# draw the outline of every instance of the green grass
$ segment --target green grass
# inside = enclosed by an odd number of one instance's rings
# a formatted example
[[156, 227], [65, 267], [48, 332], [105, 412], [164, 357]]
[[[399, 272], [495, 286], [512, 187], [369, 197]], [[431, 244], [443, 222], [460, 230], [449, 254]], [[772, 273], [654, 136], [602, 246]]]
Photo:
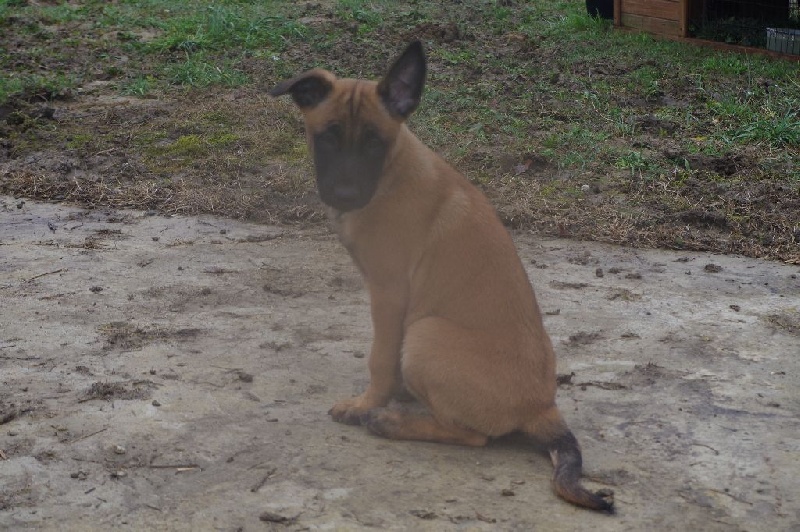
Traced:
[[178, 50], [188, 52], [236, 48], [248, 51], [260, 49], [279, 51], [284, 49], [289, 38], [302, 38], [307, 31], [303, 25], [283, 15], [275, 14], [270, 10], [261, 9], [255, 4], [247, 6], [232, 6], [211, 4], [190, 13], [165, 19], [159, 26], [164, 30], [164, 35], [150, 44], [149, 50], [158, 52]]
[[383, 24], [382, 8], [377, 6], [375, 1], [361, 0], [338, 0], [335, 11], [342, 20], [357, 24], [357, 33], [361, 35], [365, 35], [376, 29]]
[[186, 60], [166, 66], [165, 71], [168, 81], [176, 85], [201, 88], [216, 85], [236, 86], [245, 84], [248, 80], [246, 74], [237, 69], [236, 61], [228, 60], [215, 61], [202, 53], [187, 54]]
[[0, 72], [0, 103], [6, 102], [11, 96], [21, 93], [25, 85], [24, 81], [19, 78], [7, 76], [5, 72]]
[[195, 157], [208, 154], [209, 151], [216, 149], [224, 148], [236, 142], [239, 138], [236, 134], [230, 133], [223, 133], [206, 137], [196, 134], [192, 134], [181, 136], [172, 143], [152, 150], [154, 154], [170, 156]]
[[[0, 5], [0, 31], [12, 28], [21, 35], [30, 36], [35, 43], [13, 52], [0, 49], [0, 65], [4, 74], [0, 81], [0, 104], [18, 94], [28, 99], [27, 91], [52, 90], [54, 84], [61, 88], [72, 88], [90, 79], [91, 63], [86, 64], [83, 71], [67, 73], [42, 69], [39, 65], [50, 63], [67, 63], [71, 52], [92, 56], [99, 62], [110, 62], [124, 54], [133, 61], [127, 62], [126, 81], [120, 84], [122, 93], [143, 96], [161, 84], [204, 88], [213, 85], [237, 86], [247, 83], [250, 78], [237, 66], [243, 56], [272, 57], [286, 49], [295, 40], [307, 38], [308, 29], [298, 21], [292, 6], [277, 0], [262, 2], [220, 2], [165, 0], [128, 0], [113, 4], [98, 0], [50, 5], [35, 5], [13, 0], [1, 0]], [[113, 76], [124, 74], [120, 67], [112, 65], [105, 71]], [[22, 63], [30, 64], [30, 69], [18, 68]], [[4, 73], [15, 70], [14, 78]], [[73, 49], [66, 52], [65, 45]]]
[[760, 117], [749, 124], [740, 125], [732, 134], [733, 140], [737, 142], [749, 142], [761, 143], [774, 147], [783, 148], [800, 146], [800, 115], [796, 111], [787, 111], [784, 115]]
[[39, 74], [25, 73], [18, 75], [13, 74], [9, 75], [4, 72], [0, 74], [0, 105], [13, 97], [23, 94], [28, 98], [41, 101], [62, 98], [76, 85], [75, 80], [67, 74], [56, 72], [47, 73], [43, 75]]
[[630, 170], [632, 176], [641, 175], [651, 167], [651, 163], [640, 151], [631, 151], [618, 157], [614, 164], [619, 168]]
[[140, 75], [123, 84], [122, 89], [123, 94], [125, 94], [140, 97], [146, 97], [152, 93], [156, 80], [151, 76]]

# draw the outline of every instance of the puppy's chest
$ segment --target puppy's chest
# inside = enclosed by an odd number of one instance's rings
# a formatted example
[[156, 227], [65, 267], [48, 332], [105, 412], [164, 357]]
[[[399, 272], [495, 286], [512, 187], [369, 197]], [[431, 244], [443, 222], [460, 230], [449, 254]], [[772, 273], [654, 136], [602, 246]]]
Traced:
[[363, 274], [363, 270], [359, 262], [357, 250], [358, 237], [357, 232], [357, 225], [352, 218], [352, 214], [341, 212], [329, 207], [327, 210], [328, 217], [332, 228], [337, 235], [340, 242], [345, 248]]
[[349, 250], [353, 247], [354, 235], [353, 225], [351, 217], [348, 213], [343, 213], [331, 207], [326, 207], [326, 213], [332, 229], [337, 235], [339, 240], [345, 248]]
[[396, 266], [404, 262], [401, 250], [402, 246], [388, 245], [391, 237], [380, 220], [374, 219], [362, 213], [340, 213], [331, 217], [331, 222], [340, 242], [346, 249], [357, 267], [366, 279], [381, 275], [383, 270], [387, 269], [387, 262]]

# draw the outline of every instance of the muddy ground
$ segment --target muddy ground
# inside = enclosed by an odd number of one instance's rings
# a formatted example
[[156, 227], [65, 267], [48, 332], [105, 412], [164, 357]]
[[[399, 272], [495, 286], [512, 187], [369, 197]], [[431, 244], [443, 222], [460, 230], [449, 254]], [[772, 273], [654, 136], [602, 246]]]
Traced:
[[0, 208], [0, 528], [54, 530], [266, 530], [368, 529], [432, 530], [799, 530], [800, 413], [800, 270], [794, 266], [734, 256], [619, 248], [609, 245], [515, 235], [559, 354], [559, 403], [583, 446], [588, 485], [615, 489], [618, 514], [609, 518], [571, 507], [555, 498], [549, 487], [550, 460], [513, 441], [497, 442], [484, 449], [381, 440], [362, 429], [333, 423], [325, 412], [338, 399], [359, 392], [367, 383], [365, 363], [371, 332], [365, 291], [344, 250], [325, 228], [254, 225], [217, 217], [169, 217], [141, 211], [89, 210], [2, 197]]

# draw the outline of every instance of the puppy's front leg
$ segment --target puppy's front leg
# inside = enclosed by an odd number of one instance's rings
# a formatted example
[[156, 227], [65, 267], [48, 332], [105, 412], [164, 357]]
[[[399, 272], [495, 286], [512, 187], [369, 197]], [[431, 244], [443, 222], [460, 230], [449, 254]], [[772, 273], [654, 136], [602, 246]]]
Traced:
[[374, 336], [368, 364], [370, 375], [370, 383], [366, 391], [359, 396], [338, 402], [328, 411], [334, 420], [348, 424], [359, 424], [362, 415], [375, 408], [386, 406], [392, 397], [400, 388], [401, 383], [400, 370], [401, 351], [404, 331], [404, 321], [407, 304], [407, 290], [370, 287], [371, 310], [374, 332]]

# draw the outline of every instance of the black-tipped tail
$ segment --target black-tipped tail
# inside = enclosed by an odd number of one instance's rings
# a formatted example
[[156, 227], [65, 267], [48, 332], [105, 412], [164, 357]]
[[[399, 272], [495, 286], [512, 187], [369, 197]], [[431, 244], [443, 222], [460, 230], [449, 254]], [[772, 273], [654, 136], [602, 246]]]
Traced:
[[582, 471], [582, 458], [579, 444], [571, 431], [568, 430], [546, 444], [554, 466], [553, 485], [556, 494], [572, 504], [608, 514], [614, 514], [613, 491], [605, 489], [597, 492], [592, 492], [581, 486], [580, 482]]

